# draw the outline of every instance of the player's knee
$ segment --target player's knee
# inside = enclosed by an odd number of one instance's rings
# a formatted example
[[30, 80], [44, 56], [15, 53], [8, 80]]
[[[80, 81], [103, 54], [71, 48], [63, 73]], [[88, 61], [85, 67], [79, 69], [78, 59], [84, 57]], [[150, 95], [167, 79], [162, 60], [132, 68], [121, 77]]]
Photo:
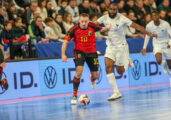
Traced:
[[106, 70], [107, 75], [108, 74], [113, 72], [113, 68], [109, 66], [106, 66], [105, 68]]
[[158, 59], [157, 62], [159, 65], [161, 64], [162, 60], [160, 59]]
[[82, 72], [77, 72], [75, 76], [78, 78], [81, 78], [82, 74]]
[[118, 75], [119, 74], [123, 74], [125, 71], [124, 67], [118, 67], [116, 68], [117, 70]]
[[93, 74], [93, 79], [98, 79], [99, 78], [99, 74], [98, 73], [94, 73], [96, 74]]

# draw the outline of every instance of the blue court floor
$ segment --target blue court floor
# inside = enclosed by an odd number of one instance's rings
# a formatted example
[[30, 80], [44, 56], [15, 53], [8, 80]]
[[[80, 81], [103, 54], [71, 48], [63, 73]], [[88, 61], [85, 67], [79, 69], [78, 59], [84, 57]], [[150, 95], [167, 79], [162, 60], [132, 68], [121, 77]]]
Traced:
[[87, 106], [75, 105], [70, 105], [71, 96], [67, 97], [63, 97], [46, 99], [32, 101], [28, 101], [16, 103], [2, 104], [0, 106], [0, 120], [171, 120], [171, 89], [167, 86], [151, 87], [141, 88], [121, 91], [124, 97], [116, 101], [108, 102], [107, 97], [111, 96], [111, 92], [105, 92], [90, 94], [88, 94], [92, 102]]

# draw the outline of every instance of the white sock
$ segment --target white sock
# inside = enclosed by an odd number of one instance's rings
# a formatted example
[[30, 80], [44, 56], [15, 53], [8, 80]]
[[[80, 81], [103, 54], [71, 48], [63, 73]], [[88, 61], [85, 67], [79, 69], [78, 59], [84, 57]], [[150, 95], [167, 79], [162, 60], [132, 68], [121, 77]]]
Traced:
[[162, 66], [166, 63], [164, 62], [166, 61], [162, 60], [161, 65]]
[[112, 89], [113, 89], [114, 92], [119, 92], [116, 82], [116, 80], [114, 74], [115, 73], [109, 73], [111, 74], [107, 74], [107, 76], [109, 83], [110, 84]]
[[171, 69], [169, 69], [169, 74], [170, 86], [171, 88]]

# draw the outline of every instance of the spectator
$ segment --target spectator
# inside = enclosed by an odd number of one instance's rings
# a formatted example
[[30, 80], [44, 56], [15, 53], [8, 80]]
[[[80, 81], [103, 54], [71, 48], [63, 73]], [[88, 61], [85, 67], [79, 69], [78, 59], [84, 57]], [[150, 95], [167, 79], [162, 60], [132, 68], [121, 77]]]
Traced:
[[5, 8], [1, 7], [0, 8], [0, 28], [2, 28], [2, 26], [5, 20], [4, 16], [5, 14]]
[[150, 6], [150, 1], [148, 0], [144, 0], [144, 8], [146, 12], [146, 14], [151, 14], [152, 12], [152, 10]]
[[103, 16], [109, 13], [107, 12], [109, 11], [103, 11], [103, 15], [102, 13]]
[[124, 10], [128, 12], [127, 13], [131, 10], [135, 12], [134, 0], [127, 0], [125, 7], [124, 5]]
[[156, 10], [157, 8], [156, 4], [154, 0], [149, 0], [149, 1], [152, 11]]
[[102, 1], [100, 4], [100, 9], [101, 13], [104, 13], [104, 11], [108, 11], [106, 7], [106, 4]]
[[17, 16], [17, 10], [15, 4], [12, 2], [8, 4], [7, 12], [8, 14], [8, 19], [14, 21], [14, 20]]
[[66, 32], [63, 21], [62, 16], [63, 15], [57, 14], [55, 18], [55, 22], [59, 25], [62, 31], [62, 34], [66, 34]]
[[33, 44], [35, 44], [39, 42], [43, 42], [44, 41], [46, 36], [45, 37], [44, 27], [42, 23], [43, 22], [41, 17], [39, 16], [37, 17], [36, 18], [31, 24], [31, 25], [28, 26], [28, 30], [30, 37], [32, 40]]
[[90, 13], [94, 13], [100, 16], [100, 9], [97, 5], [97, 4], [95, 0], [91, 0], [93, 1], [90, 1], [89, 12]]
[[[129, 26], [127, 26], [126, 29], [126, 37], [136, 38], [137, 36], [137, 34], [136, 29]], [[128, 18], [133, 21], [135, 22], [137, 19], [136, 19], [134, 11], [130, 10], [128, 13]]]
[[72, 15], [70, 13], [66, 13], [68, 14], [65, 14], [64, 19], [64, 25], [66, 32], [68, 32], [70, 28], [74, 25], [72, 21]]
[[58, 14], [61, 14], [63, 19], [64, 19], [64, 15], [68, 12], [66, 10], [67, 6], [67, 2], [68, 4], [67, 0], [62, 0], [62, 2], [60, 8], [58, 12]]
[[30, 3], [30, 6], [28, 10], [27, 8], [23, 14], [22, 19], [24, 24], [26, 25], [30, 25], [32, 20], [34, 19], [33, 13], [37, 10], [37, 5], [38, 7], [37, 2], [34, 1]]
[[79, 14], [85, 13], [89, 14], [90, 12], [89, 11], [89, 7], [90, 5], [89, 0], [83, 0], [82, 4], [79, 5]]
[[54, 18], [55, 16], [54, 17], [55, 13], [55, 11], [56, 10], [52, 9], [52, 2], [49, 0], [48, 0], [46, 6], [48, 17]]
[[166, 11], [165, 10], [161, 10], [159, 13], [160, 19], [166, 20]]
[[137, 23], [144, 26], [145, 24], [144, 25], [144, 20], [146, 12], [143, 5], [143, 0], [136, 0], [135, 14], [135, 15], [137, 18]]
[[151, 15], [152, 14], [146, 14], [145, 19], [145, 25], [146, 25], [152, 20]]
[[158, 7], [158, 11], [160, 12], [162, 10], [166, 11], [166, 13], [167, 15], [170, 10], [171, 12], [171, 8], [169, 6], [169, 0], [163, 0], [162, 2]]
[[[4, 51], [5, 53], [5, 59], [9, 59], [7, 60], [12, 59], [14, 58], [12, 53], [13, 49], [12, 51], [13, 44], [12, 39], [12, 32], [11, 31], [12, 27], [12, 23], [9, 21], [5, 21], [3, 25], [4, 27], [4, 28], [1, 34], [1, 40], [3, 41], [4, 45], [5, 46], [6, 46]], [[9, 47], [10, 49], [10, 54], [9, 51]]]
[[123, 0], [119, 0], [117, 4], [119, 12], [122, 12], [120, 11], [124, 10], [125, 1]]
[[76, 5], [76, 0], [70, 0], [69, 3], [69, 4], [66, 9], [66, 11], [72, 15], [72, 18], [74, 23], [78, 23], [79, 17], [79, 11], [77, 6]]
[[38, 0], [38, 6], [37, 10], [40, 14], [40, 16], [41, 16], [43, 21], [47, 18], [48, 14], [47, 15], [46, 4], [46, 0]]
[[124, 10], [123, 9], [120, 13], [126, 17], [127, 17], [127, 12]]
[[108, 10], [110, 5], [110, 0], [104, 0], [104, 4], [106, 5], [106, 9]]
[[22, 23], [22, 19], [19, 17], [14, 20], [14, 25], [12, 29], [13, 46], [13, 50], [12, 53], [15, 59], [22, 59], [23, 55], [22, 56], [22, 51], [21, 46], [24, 45], [27, 40], [26, 34], [25, 33], [25, 29], [23, 27]]
[[55, 33], [53, 29], [51, 28], [53, 25], [54, 20], [50, 17], [49, 17], [45, 19], [45, 23], [46, 25], [45, 30], [46, 38], [50, 39], [50, 41], [57, 41], [59, 38]]

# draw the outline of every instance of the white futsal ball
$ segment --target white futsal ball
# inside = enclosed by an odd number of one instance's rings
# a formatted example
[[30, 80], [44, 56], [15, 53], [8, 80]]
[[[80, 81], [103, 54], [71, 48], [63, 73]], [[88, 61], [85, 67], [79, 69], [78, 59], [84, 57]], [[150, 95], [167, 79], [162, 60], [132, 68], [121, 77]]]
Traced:
[[90, 102], [90, 98], [87, 96], [89, 95], [83, 94], [79, 97], [79, 100], [78, 100], [80, 104], [85, 106], [89, 104]]

